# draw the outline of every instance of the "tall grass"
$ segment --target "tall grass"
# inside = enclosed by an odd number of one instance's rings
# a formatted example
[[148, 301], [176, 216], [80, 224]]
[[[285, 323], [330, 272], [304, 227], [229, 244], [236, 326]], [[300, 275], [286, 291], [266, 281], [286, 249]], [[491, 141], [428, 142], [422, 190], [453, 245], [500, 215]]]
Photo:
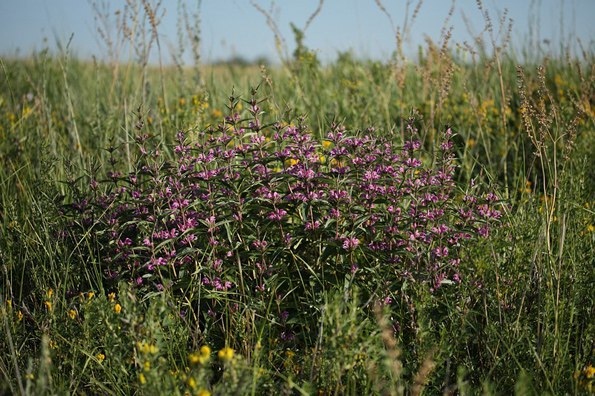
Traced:
[[[594, 68], [592, 52], [520, 60], [509, 46], [510, 24], [504, 17], [495, 24], [482, 7], [490, 44], [452, 43], [447, 20], [440, 43], [428, 42], [415, 63], [406, 61], [401, 48], [408, 29], [397, 30], [395, 58], [390, 62], [361, 60], [346, 52], [324, 67], [302, 39], [308, 28], [294, 28], [297, 49], [291, 56], [281, 48], [281, 66], [199, 65], [184, 67], [182, 47], [174, 55], [175, 66], [148, 64], [152, 51], [163, 57], [158, 38], [161, 4], [129, 1], [113, 21], [103, 4], [94, 4], [110, 59], [86, 63], [70, 56], [67, 45], [58, 56], [44, 50], [26, 59], [0, 59], [0, 261], [2, 266], [0, 392], [19, 394], [71, 393], [140, 394], [476, 394], [579, 394], [593, 392], [595, 251]], [[192, 56], [198, 64], [199, 16], [180, 18], [179, 41], [194, 43]], [[260, 10], [276, 35], [279, 30], [269, 12]]]

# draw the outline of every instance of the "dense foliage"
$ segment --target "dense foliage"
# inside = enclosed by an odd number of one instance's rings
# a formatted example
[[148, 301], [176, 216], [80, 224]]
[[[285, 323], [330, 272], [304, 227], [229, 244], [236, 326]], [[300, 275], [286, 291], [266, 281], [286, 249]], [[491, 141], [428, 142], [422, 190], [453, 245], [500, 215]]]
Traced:
[[129, 63], [93, 64], [40, 52], [25, 60], [0, 59], [0, 264], [1, 268], [0, 393], [200, 394], [466, 394], [578, 394], [593, 391], [594, 302], [595, 202], [594, 118], [595, 78], [592, 54], [518, 62], [513, 53], [480, 51], [467, 54], [429, 43], [415, 64], [398, 55], [387, 63], [358, 60], [346, 53], [324, 67], [300, 39], [294, 57], [271, 69], [235, 65], [157, 68]]

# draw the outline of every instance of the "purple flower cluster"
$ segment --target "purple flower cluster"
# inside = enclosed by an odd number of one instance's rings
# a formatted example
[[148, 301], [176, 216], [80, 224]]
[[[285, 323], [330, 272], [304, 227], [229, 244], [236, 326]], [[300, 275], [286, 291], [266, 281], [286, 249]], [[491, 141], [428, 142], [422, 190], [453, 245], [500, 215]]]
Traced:
[[182, 282], [193, 276], [213, 292], [267, 293], [274, 279], [316, 279], [320, 282], [338, 282], [348, 275], [365, 286], [380, 278], [388, 290], [404, 280], [427, 283], [434, 290], [446, 283], [458, 283], [463, 276], [459, 269], [462, 249], [468, 241], [489, 235], [490, 226], [500, 218], [495, 193], [479, 194], [476, 184], [463, 191], [452, 180], [456, 169], [452, 147], [452, 131], [447, 129], [436, 153], [431, 157], [424, 150], [412, 119], [405, 132], [405, 139], [399, 144], [382, 137], [372, 129], [359, 133], [349, 133], [340, 125], [333, 125], [320, 142], [302, 125], [275, 124], [263, 127], [260, 108], [253, 102], [251, 108], [251, 120], [243, 120], [236, 114], [227, 117], [222, 124], [188, 137], [180, 131], [173, 151], [174, 160], [167, 161], [162, 153], [150, 148], [144, 136], [138, 139], [138, 155], [135, 170], [125, 177], [113, 171], [107, 181], [99, 182], [93, 177], [84, 193], [70, 207], [72, 236], [93, 235], [106, 278], [127, 280], [137, 285], [160, 285], [165, 281]]

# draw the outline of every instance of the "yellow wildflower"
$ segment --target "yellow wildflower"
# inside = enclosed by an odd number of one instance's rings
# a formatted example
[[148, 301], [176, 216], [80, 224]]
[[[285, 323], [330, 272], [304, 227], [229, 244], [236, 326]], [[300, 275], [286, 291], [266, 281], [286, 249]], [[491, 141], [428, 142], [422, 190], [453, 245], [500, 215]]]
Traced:
[[299, 163], [299, 159], [289, 158], [290, 159], [286, 159], [284, 163], [286, 167], [289, 167], [295, 165]]
[[206, 109], [209, 107], [209, 103], [198, 95], [193, 95], [192, 98], [192, 103], [193, 107], [197, 110]]
[[77, 314], [76, 310], [72, 309], [71, 308], [68, 312], [68, 316], [72, 319], [74, 320], [76, 318]]
[[233, 349], [229, 347], [225, 347], [218, 352], [218, 355], [219, 359], [225, 362], [228, 362], [232, 360], [234, 356], [234, 351]]
[[584, 368], [583, 372], [585, 376], [587, 379], [591, 379], [595, 378], [595, 367], [591, 365], [588, 365], [588, 366]]
[[198, 391], [196, 395], [199, 396], [211, 396], [211, 392], [207, 391], [209, 390], [202, 389]]
[[200, 351], [201, 355], [206, 356], [210, 356], [211, 352], [211, 348], [209, 346], [205, 345], [203, 345], [200, 349]]
[[7, 117], [9, 122], [10, 122], [11, 126], [15, 124], [16, 124], [17, 118], [16, 114], [11, 112], [9, 112]]
[[22, 117], [23, 119], [28, 117], [33, 111], [33, 109], [32, 108], [28, 106], [24, 106], [22, 110]]
[[595, 225], [591, 224], [587, 226], [587, 231], [590, 232], [595, 232]]
[[99, 353], [95, 355], [96, 359], [101, 363], [105, 360], [105, 354], [101, 353]]
[[141, 354], [155, 354], [159, 351], [156, 345], [148, 343], [144, 341], [140, 342], [136, 342], [138, 343], [136, 344], [138, 349]]
[[211, 117], [217, 119], [221, 118], [223, 114], [221, 110], [217, 109], [213, 109], [211, 113]]
[[142, 385], [146, 384], [147, 381], [145, 375], [142, 373], [140, 373], [138, 377], [140, 384]]
[[333, 158], [330, 162], [331, 167], [336, 168], [341, 168], [345, 166], [345, 163], [342, 161], [335, 158]]
[[198, 364], [203, 365], [209, 361], [210, 359], [211, 352], [211, 348], [205, 345], [200, 348], [199, 352], [195, 352], [190, 354], [188, 358], [190, 364], [194, 365]]
[[90, 300], [94, 298], [95, 294], [95, 293], [91, 291], [92, 292], [88, 292], [87, 295], [87, 299]]
[[201, 362], [201, 358], [200, 354], [194, 352], [188, 355], [188, 359], [189, 363], [193, 365], [200, 364]]
[[193, 389], [196, 388], [197, 384], [196, 380], [192, 377], [190, 377], [189, 379], [188, 377], [187, 384], [188, 386]]
[[523, 193], [527, 193], [528, 194], [532, 192], [532, 183], [530, 180], [526, 180], [524, 188], [520, 188], [519, 191]]
[[107, 297], [110, 302], [114, 302], [116, 297], [116, 294], [114, 292], [110, 292], [112, 293], [109, 293]]
[[122, 308], [120, 304], [118, 303], [116, 303], [113, 308], [116, 314], [119, 314], [121, 312]]
[[333, 142], [328, 140], [324, 140], [323, 142], [322, 140], [322, 146], [324, 149], [328, 149], [333, 146]]
[[49, 301], [45, 301], [44, 304], [46, 308], [48, 311], [52, 311], [52, 303]]
[[51, 299], [54, 293], [53, 289], [51, 288], [47, 290], [46, 295], [48, 299]]
[[21, 310], [19, 310], [16, 315], [17, 315], [17, 322], [18, 322], [22, 321], [23, 317], [23, 314]]
[[146, 372], [150, 371], [151, 367], [151, 362], [149, 361], [145, 361], [143, 365], [143, 370]]

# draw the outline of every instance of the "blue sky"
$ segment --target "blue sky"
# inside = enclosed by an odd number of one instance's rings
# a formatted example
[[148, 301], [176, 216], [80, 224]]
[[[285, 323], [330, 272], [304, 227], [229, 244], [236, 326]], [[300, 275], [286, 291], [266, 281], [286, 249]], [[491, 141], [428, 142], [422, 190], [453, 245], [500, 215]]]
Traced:
[[[97, 34], [96, 23], [91, 3], [108, 4], [111, 14], [124, 5], [125, 0], [0, 0], [0, 56], [28, 56], [33, 51], [47, 47], [55, 49], [57, 41], [65, 45], [72, 36], [70, 47], [76, 55], [87, 58], [93, 56], [104, 58], [107, 52]], [[387, 59], [395, 49], [394, 30], [389, 19], [379, 8], [375, 0], [326, 0], [320, 13], [306, 31], [305, 45], [317, 51], [322, 60], [333, 60], [339, 51], [352, 50], [358, 56], [376, 59]], [[558, 48], [561, 41], [575, 43], [578, 37], [588, 50], [593, 50], [595, 37], [595, 0], [484, 0], [483, 4], [495, 22], [506, 8], [513, 21], [513, 45], [518, 49], [530, 47], [537, 41], [549, 40], [549, 46]], [[263, 55], [274, 61], [278, 60], [274, 37], [264, 18], [248, 0], [204, 0], [184, 2], [190, 11], [195, 11], [200, 3], [201, 33], [202, 42], [201, 49], [203, 62], [239, 56], [250, 60]], [[411, 57], [415, 54], [418, 45], [423, 45], [426, 37], [439, 42], [442, 28], [451, 4], [450, 0], [427, 0], [422, 3], [419, 13], [411, 28], [406, 48]], [[293, 38], [288, 24], [292, 22], [303, 28], [309, 16], [316, 8], [319, 0], [276, 0], [274, 16], [291, 54], [293, 47]], [[449, 23], [453, 28], [453, 42], [470, 40], [469, 29], [476, 34], [483, 30], [485, 23], [474, 0], [457, 0], [455, 11]], [[177, 44], [178, 0], [162, 0], [162, 8], [165, 12], [160, 28], [160, 40], [164, 61], [170, 61], [169, 48]], [[391, 16], [395, 27], [403, 26], [408, 2], [410, 15], [418, 0], [383, 0], [386, 10]], [[271, 0], [252, 0], [269, 11]], [[469, 22], [464, 23], [463, 14]]]

